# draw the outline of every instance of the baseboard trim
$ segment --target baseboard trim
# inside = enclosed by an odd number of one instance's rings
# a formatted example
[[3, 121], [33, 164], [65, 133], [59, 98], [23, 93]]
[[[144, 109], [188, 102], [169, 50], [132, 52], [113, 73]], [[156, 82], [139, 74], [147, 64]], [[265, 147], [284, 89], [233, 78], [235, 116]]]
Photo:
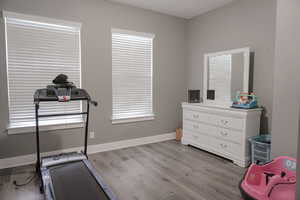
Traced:
[[[125, 148], [137, 146], [147, 144], [161, 142], [175, 139], [175, 132], [171, 132], [173, 133], [169, 133], [152, 136], [145, 137], [119, 141], [94, 145], [89, 145], [88, 148], [88, 154], [92, 154], [102, 152], [115, 150]], [[0, 160], [0, 169], [8, 168], [26, 165], [35, 163], [36, 161], [36, 154], [29, 154], [27, 155], [20, 156], [1, 159]], [[54, 151], [42, 153], [42, 157], [43, 156], [53, 155], [66, 152], [78, 151], [82, 150], [83, 147], [74, 147], [76, 148], [71, 148]]]

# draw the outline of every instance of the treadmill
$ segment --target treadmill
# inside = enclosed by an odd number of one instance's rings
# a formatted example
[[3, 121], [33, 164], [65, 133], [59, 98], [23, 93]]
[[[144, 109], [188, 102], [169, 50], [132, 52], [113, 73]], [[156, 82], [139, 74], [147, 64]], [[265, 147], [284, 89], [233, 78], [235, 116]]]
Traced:
[[[37, 157], [36, 170], [40, 179], [40, 192], [45, 194], [45, 200], [117, 200], [116, 197], [88, 160], [87, 151], [88, 129], [90, 104], [97, 106], [97, 102], [91, 100], [90, 95], [83, 89], [76, 88], [75, 86], [67, 84], [56, 84], [43, 89], [36, 90], [34, 97], [36, 128], [36, 137]], [[65, 116], [70, 116], [73, 115], [86, 115], [85, 125], [84, 146], [83, 152], [75, 152], [65, 153], [57, 155], [45, 157], [41, 157], [40, 152], [39, 125], [39, 118], [43, 118]], [[40, 102], [50, 102], [57, 101], [63, 102], [70, 101], [82, 101], [86, 102], [86, 111], [82, 112], [74, 113], [44, 114], [39, 114]]]

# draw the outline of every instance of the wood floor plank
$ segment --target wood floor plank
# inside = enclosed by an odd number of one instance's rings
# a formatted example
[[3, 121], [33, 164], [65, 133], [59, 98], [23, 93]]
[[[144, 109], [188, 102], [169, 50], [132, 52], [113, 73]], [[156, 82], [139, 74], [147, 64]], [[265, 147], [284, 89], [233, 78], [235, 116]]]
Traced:
[[[89, 158], [93, 165], [120, 200], [241, 200], [238, 188], [238, 184], [245, 170], [237, 166], [227, 160], [201, 150], [187, 146], [182, 145], [174, 140], [164, 142], [106, 152], [90, 155]], [[44, 198], [39, 192], [38, 183], [37, 178], [31, 183], [23, 187], [17, 187], [13, 185], [13, 181], [23, 182], [34, 174], [34, 165], [9, 169], [0, 170], [0, 200], [40, 200]]]
[[[135, 160], [139, 166], [143, 168], [145, 179], [151, 177], [151, 179], [155, 180], [155, 191], [154, 191], [158, 197], [152, 199], [168, 199], [171, 197], [170, 196], [175, 199], [202, 199], [204, 198], [200, 198], [198, 194], [191, 190], [179, 181], [170, 177], [170, 175], [166, 173], [166, 171], [156, 162], [151, 162], [152, 160], [145, 154], [139, 152], [139, 148], [131, 148], [126, 150], [126, 154], [130, 156], [131, 160]], [[189, 192], [188, 193], [185, 191], [189, 190]], [[138, 153], [139, 155], [136, 154]]]
[[22, 200], [26, 199], [31, 200], [42, 200], [43, 198], [39, 191], [37, 179], [35, 177], [32, 182], [27, 185], [23, 187], [16, 187], [13, 183], [15, 180], [20, 184], [25, 182], [35, 174], [33, 165], [28, 165], [30, 166], [24, 166], [10, 169], [0, 170], [0, 199], [3, 200]]
[[[189, 186], [189, 188], [193, 188], [194, 191], [196, 191], [206, 199], [232, 199], [232, 195], [234, 195], [230, 189], [233, 187], [228, 187], [228, 183], [220, 184], [219, 181], [223, 178], [216, 179], [218, 176], [213, 173], [206, 173], [206, 167], [199, 166], [195, 159], [191, 160], [187, 163], [182, 163], [180, 168], [169, 167], [172, 166], [177, 166], [182, 160], [177, 160], [173, 158], [167, 158], [162, 162], [157, 158], [162, 154], [158, 153], [158, 154], [151, 153], [155, 155], [153, 158], [153, 162], [155, 162], [159, 165], [165, 169], [165, 173], [170, 175], [173, 179], [174, 178], [179, 181], [183, 184]], [[148, 156], [151, 157], [150, 153]], [[150, 147], [148, 150], [152, 148]]]

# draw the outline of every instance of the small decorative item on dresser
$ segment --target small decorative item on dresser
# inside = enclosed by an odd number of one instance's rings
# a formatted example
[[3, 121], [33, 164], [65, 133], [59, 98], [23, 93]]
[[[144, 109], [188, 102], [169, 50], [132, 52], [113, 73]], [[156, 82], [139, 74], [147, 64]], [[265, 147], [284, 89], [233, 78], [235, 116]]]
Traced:
[[258, 106], [258, 104], [256, 95], [253, 94], [255, 93], [251, 93], [250, 96], [248, 93], [240, 92], [238, 91], [236, 95], [235, 99], [232, 105], [233, 108], [250, 109], [259, 107]]
[[200, 90], [188, 90], [188, 102], [191, 103], [200, 103]]
[[181, 128], [177, 128], [176, 131], [176, 141], [181, 141], [182, 135], [182, 129]]
[[215, 90], [207, 90], [207, 99], [210, 100], [215, 100]]

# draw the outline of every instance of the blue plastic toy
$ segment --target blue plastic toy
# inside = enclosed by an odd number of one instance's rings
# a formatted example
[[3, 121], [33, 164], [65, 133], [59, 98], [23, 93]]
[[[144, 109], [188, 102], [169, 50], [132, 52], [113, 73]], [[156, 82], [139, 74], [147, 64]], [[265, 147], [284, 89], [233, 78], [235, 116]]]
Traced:
[[237, 92], [237, 94], [234, 101], [232, 105], [233, 108], [237, 108], [248, 109], [257, 108], [258, 106], [257, 102], [257, 98], [255, 94], [254, 96], [254, 93], [249, 94], [247, 93], [243, 93]]

